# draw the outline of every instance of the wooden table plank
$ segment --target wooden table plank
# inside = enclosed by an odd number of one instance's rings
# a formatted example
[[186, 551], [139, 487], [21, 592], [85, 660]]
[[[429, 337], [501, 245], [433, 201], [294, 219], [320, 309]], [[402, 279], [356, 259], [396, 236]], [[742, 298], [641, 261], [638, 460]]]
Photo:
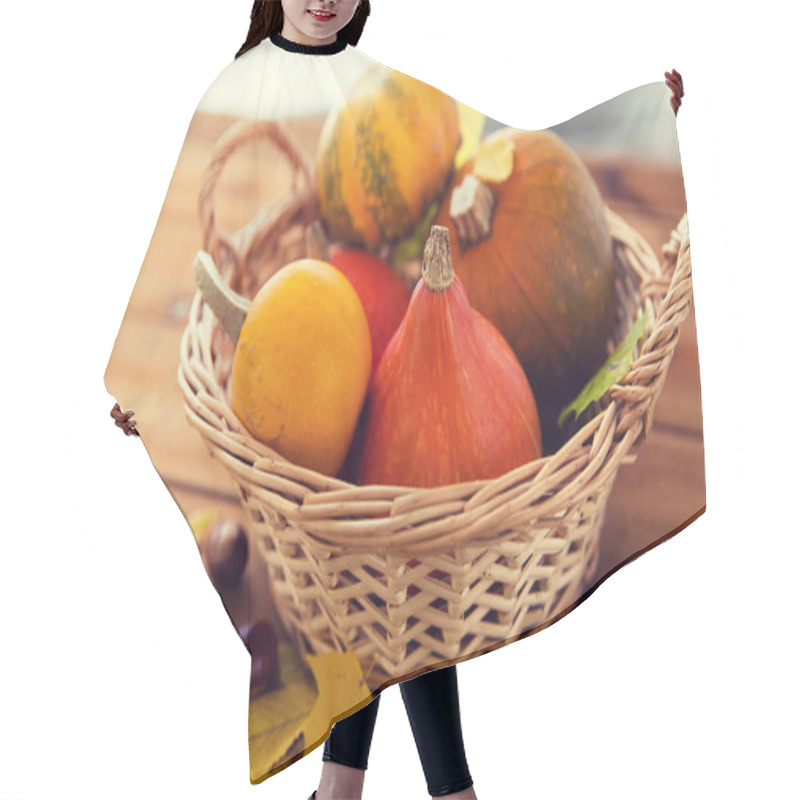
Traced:
[[680, 168], [661, 163], [631, 159], [624, 159], [584, 155], [578, 151], [598, 186], [605, 201], [622, 208], [645, 210], [654, 217], [680, 217], [686, 207], [685, 193]]
[[699, 368], [695, 319], [694, 310], [681, 326], [679, 341], [658, 402], [653, 426], [676, 429], [702, 437], [703, 428]]
[[659, 430], [654, 427], [647, 441], [638, 449], [636, 463], [620, 468], [608, 505], [601, 540], [601, 548], [597, 576], [602, 577], [660, 538], [677, 529], [705, 506], [704, 456], [702, 439], [695, 435], [677, 435]]

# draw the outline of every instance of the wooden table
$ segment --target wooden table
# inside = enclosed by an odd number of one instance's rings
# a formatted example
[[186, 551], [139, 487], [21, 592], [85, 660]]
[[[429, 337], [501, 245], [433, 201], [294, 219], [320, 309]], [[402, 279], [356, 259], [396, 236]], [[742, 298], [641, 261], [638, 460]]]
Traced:
[[[234, 485], [226, 473], [209, 455], [200, 437], [187, 423], [176, 377], [180, 341], [195, 288], [192, 270], [193, 257], [202, 244], [197, 204], [201, 177], [212, 145], [232, 122], [230, 118], [196, 113], [190, 127], [108, 369], [107, 380], [125, 409], [133, 409], [149, 454], [172, 495], [187, 516], [198, 510], [214, 508], [227, 517], [245, 522]], [[693, 314], [683, 324], [677, 349], [655, 415], [653, 429], [633, 465], [621, 467], [607, 510], [596, 582], [660, 540], [676, 532], [705, 508], [704, 461], [696, 332]], [[644, 163], [623, 165], [584, 157], [607, 204], [643, 236], [658, 255], [685, 210], [682, 178], [678, 170]], [[288, 187], [290, 171], [281, 164], [272, 175], [259, 171], [258, 185], [252, 179], [252, 148], [235, 153], [226, 165], [218, 196], [218, 224], [230, 232], [243, 226], [270, 195]], [[222, 596], [234, 623], [241, 628], [250, 616], [273, 616], [264, 569], [251, 558], [243, 586]], [[292, 126], [293, 132], [311, 154], [321, 121], [311, 119]], [[275, 151], [266, 143], [257, 145], [260, 163], [275, 165]]]

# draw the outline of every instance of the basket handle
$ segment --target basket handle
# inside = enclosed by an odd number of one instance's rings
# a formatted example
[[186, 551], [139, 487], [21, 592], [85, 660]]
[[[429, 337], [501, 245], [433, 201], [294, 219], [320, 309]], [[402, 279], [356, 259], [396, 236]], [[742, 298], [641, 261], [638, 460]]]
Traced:
[[220, 176], [227, 161], [236, 150], [259, 139], [266, 139], [272, 142], [288, 161], [293, 171], [293, 188], [297, 188], [298, 176], [302, 179], [306, 187], [312, 187], [312, 172], [306, 155], [300, 151], [285, 128], [277, 121], [266, 119], [258, 120], [242, 119], [236, 122], [218, 139], [211, 152], [209, 162], [202, 176], [198, 204], [198, 210], [202, 227], [203, 249], [213, 256], [219, 264], [226, 256], [232, 261], [238, 273], [241, 266], [241, 259], [234, 243], [234, 234], [230, 234], [218, 228], [216, 214], [216, 190]]

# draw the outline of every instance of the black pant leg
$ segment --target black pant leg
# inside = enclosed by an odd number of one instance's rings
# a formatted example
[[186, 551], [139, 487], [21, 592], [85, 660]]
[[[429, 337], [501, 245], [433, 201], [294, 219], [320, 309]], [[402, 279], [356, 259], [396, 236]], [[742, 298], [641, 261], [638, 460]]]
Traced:
[[401, 691], [423, 768], [430, 795], [435, 797], [463, 790], [473, 785], [466, 758], [461, 727], [456, 668], [452, 666], [432, 671], [400, 684]]
[[323, 752], [323, 761], [330, 761], [357, 769], [366, 770], [379, 704], [380, 696], [376, 696], [374, 700], [353, 714], [340, 720], [333, 725], [331, 733], [325, 742]]

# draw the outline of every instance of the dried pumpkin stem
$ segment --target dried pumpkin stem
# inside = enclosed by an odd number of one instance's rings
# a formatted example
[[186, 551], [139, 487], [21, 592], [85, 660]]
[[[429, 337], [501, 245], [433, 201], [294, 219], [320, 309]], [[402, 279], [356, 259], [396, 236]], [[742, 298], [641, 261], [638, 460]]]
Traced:
[[329, 243], [327, 237], [320, 221], [316, 220], [307, 226], [305, 233], [306, 248], [308, 257], [325, 261], [329, 261]]
[[429, 236], [424, 247], [422, 269], [422, 276], [426, 286], [431, 290], [439, 292], [446, 290], [452, 283], [455, 275], [452, 263], [449, 232], [447, 226], [433, 225]]
[[241, 329], [250, 307], [250, 302], [230, 289], [223, 281], [212, 258], [207, 252], [201, 250], [196, 253], [193, 267], [196, 282], [204, 301], [210, 308], [234, 343], [238, 341]]
[[468, 173], [459, 186], [455, 188], [452, 194], [450, 208], [450, 215], [456, 229], [460, 245], [466, 247], [476, 244], [491, 235], [493, 214], [496, 203], [496, 196], [489, 187], [472, 173]]

